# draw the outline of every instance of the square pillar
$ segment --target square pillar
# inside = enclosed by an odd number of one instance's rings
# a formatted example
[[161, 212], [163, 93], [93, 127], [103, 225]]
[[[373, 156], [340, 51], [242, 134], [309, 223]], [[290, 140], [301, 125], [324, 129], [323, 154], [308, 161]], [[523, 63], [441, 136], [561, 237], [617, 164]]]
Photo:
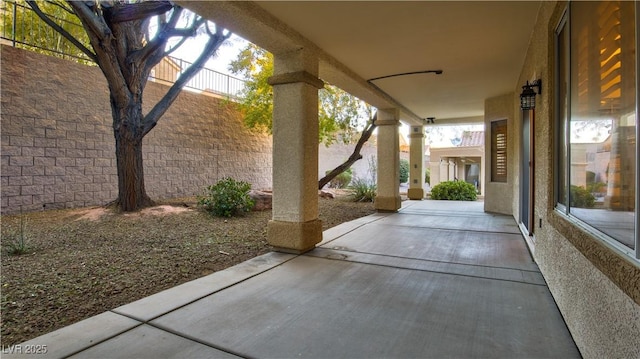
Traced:
[[399, 110], [395, 109], [388, 109], [384, 110], [378, 110], [376, 123], [378, 132], [377, 147], [377, 195], [374, 203], [375, 207], [378, 211], [395, 212], [401, 207], [401, 198], [399, 192], [399, 187], [400, 183], [399, 176], [400, 148], [399, 150]]
[[273, 189], [272, 220], [268, 223], [267, 234], [268, 242], [277, 250], [293, 253], [302, 253], [313, 249], [322, 239], [322, 226], [318, 216], [318, 133], [319, 129], [318, 114], [318, 90], [325, 85], [318, 77], [318, 60], [302, 49], [274, 56], [274, 74], [268, 81], [273, 87], [274, 98], [273, 109]]
[[424, 185], [425, 172], [424, 167], [424, 147], [425, 139], [424, 126], [411, 126], [411, 133], [409, 134], [410, 142], [410, 160], [409, 183], [409, 187], [407, 195], [410, 200], [422, 200], [425, 195], [423, 184]]
[[440, 161], [440, 181], [438, 182], [444, 182], [449, 180], [449, 159], [446, 157], [442, 157]]

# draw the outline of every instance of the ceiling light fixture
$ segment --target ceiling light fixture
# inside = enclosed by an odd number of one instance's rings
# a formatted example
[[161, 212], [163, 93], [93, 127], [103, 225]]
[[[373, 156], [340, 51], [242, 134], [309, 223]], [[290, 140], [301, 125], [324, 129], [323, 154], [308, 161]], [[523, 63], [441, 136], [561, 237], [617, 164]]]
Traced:
[[[535, 109], [535, 100], [536, 94], [541, 94], [541, 89], [542, 85], [541, 82], [541, 78], [532, 82], [531, 85], [528, 80], [525, 85], [521, 87], [524, 89], [520, 95], [520, 106], [522, 110], [528, 110]], [[533, 89], [537, 87], [538, 91], [537, 92]]]
[[435, 117], [427, 117], [425, 120], [427, 124], [432, 124], [436, 123], [433, 121], [435, 121]]

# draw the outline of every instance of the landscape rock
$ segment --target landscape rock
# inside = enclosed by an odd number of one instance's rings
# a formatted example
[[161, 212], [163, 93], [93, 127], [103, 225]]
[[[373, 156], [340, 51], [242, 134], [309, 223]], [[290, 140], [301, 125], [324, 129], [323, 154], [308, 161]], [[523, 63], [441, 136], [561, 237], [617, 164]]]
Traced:
[[326, 190], [324, 189], [319, 191], [319, 196], [322, 198], [329, 198], [334, 199], [336, 196], [336, 194], [330, 190]]
[[255, 201], [255, 205], [252, 210], [257, 211], [261, 211], [265, 210], [272, 209], [272, 193], [262, 191], [254, 190], [250, 190], [248, 194]]

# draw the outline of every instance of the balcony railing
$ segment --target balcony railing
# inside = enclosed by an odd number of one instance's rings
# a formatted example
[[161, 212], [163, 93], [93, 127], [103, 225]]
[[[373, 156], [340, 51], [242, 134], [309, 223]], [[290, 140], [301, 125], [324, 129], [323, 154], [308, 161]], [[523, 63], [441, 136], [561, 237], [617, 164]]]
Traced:
[[[30, 7], [11, 0], [3, 0], [0, 4], [0, 38], [4, 44], [29, 50], [90, 65], [96, 64], [64, 37], [41, 20]], [[224, 74], [210, 69], [204, 68], [189, 81], [185, 88], [197, 92], [211, 94], [233, 100], [238, 100], [245, 85], [245, 80]], [[149, 78], [151, 81], [171, 85], [192, 64], [187, 61], [172, 57], [165, 57], [152, 71]], [[55, 14], [48, 14], [56, 23], [72, 34], [84, 34], [83, 26], [78, 22], [71, 21]]]

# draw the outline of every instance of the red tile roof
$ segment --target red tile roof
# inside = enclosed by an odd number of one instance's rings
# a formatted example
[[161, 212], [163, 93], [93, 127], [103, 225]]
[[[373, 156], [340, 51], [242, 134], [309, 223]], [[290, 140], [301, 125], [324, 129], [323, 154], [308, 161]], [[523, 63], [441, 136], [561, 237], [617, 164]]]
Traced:
[[463, 131], [461, 142], [458, 147], [465, 147], [484, 146], [484, 131]]

